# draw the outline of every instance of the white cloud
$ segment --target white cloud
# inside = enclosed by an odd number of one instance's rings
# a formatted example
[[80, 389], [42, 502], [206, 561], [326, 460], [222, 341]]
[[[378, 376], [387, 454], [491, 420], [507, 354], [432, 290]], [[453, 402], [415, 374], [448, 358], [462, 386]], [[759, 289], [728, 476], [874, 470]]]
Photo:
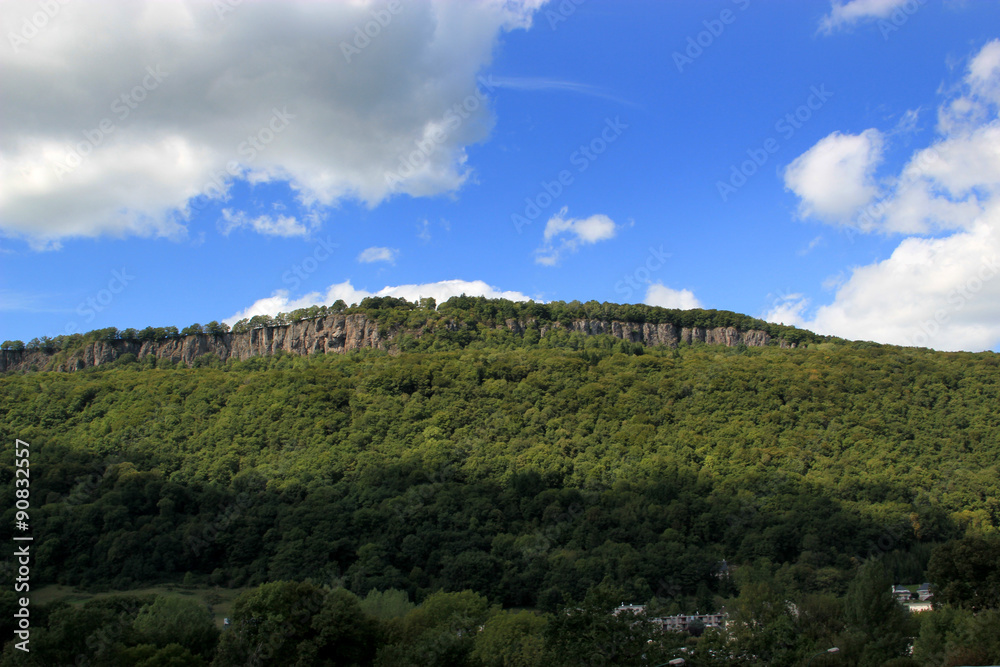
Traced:
[[996, 196], [1000, 180], [1000, 152], [996, 148], [1000, 143], [1000, 125], [993, 121], [965, 133], [943, 138], [931, 146], [914, 154], [896, 180], [894, 190], [880, 204], [871, 216], [885, 232], [924, 234], [970, 228], [984, 211], [984, 203]]
[[918, 125], [921, 109], [910, 109], [904, 112], [894, 127], [889, 134], [895, 135], [898, 134], [912, 134], [919, 130]]
[[[235, 177], [253, 182], [288, 181], [306, 206], [331, 205], [350, 198], [374, 207], [394, 192], [385, 177], [418, 149], [421, 140], [432, 139], [418, 165], [396, 184], [395, 192], [419, 196], [455, 191], [471, 176], [465, 147], [488, 138], [494, 121], [488, 97], [478, 90], [477, 75], [489, 62], [502, 31], [528, 27], [540, 0], [431, 1], [405, 4], [359, 54], [342, 51], [384, 2], [244, 2], [232, 7], [225, 3], [140, 1], [104, 2], [67, 3], [26, 43], [0, 50], [0, 71], [4, 72], [0, 105], [0, 232], [30, 240], [38, 247], [57, 245], [62, 238], [129, 235], [183, 237], [192, 199], [202, 193], [222, 197]], [[36, 1], [10, 0], [0, 15], [0, 35], [20, 34], [23, 20], [39, 12]], [[221, 18], [217, 6], [233, 9]]]
[[618, 230], [617, 225], [606, 215], [596, 214], [584, 219], [574, 219], [566, 217], [569, 210], [565, 206], [559, 213], [548, 220], [544, 232], [544, 244], [535, 251], [536, 263], [549, 266], [557, 265], [563, 253], [576, 252], [581, 245], [588, 245], [614, 238]]
[[[943, 102], [939, 111], [938, 139], [913, 154], [897, 176], [886, 180], [886, 194], [861, 212], [867, 228], [887, 234], [908, 234], [886, 260], [853, 268], [847, 278], [839, 284], [833, 302], [811, 310], [808, 300], [793, 299], [774, 308], [766, 317], [844, 337], [949, 350], [982, 350], [1000, 347], [1000, 149], [1000, 123], [994, 91], [1000, 88], [1000, 39], [985, 45], [970, 61], [963, 95]], [[936, 233], [937, 239], [922, 236]]]
[[982, 48], [969, 64], [968, 82], [974, 94], [995, 104], [1000, 104], [1000, 39], [995, 39]]
[[914, 0], [851, 0], [845, 3], [840, 0], [833, 0], [830, 14], [823, 17], [820, 24], [820, 30], [827, 34], [837, 29], [852, 25], [860, 21], [888, 17], [896, 10], [900, 10], [908, 3], [914, 2]]
[[647, 289], [645, 298], [643, 302], [648, 305], [674, 309], [690, 309], [703, 308], [700, 302], [691, 291], [686, 289], [676, 290], [666, 286], [661, 283], [652, 283]]
[[364, 263], [385, 262], [394, 264], [400, 250], [386, 247], [371, 247], [362, 251], [358, 256], [358, 261]]
[[787, 167], [784, 174], [785, 186], [800, 198], [800, 213], [805, 216], [812, 216], [835, 222], [848, 223], [859, 209], [867, 204], [879, 193], [873, 178], [874, 169], [881, 160], [883, 143], [881, 132], [872, 128], [858, 135], [851, 135], [835, 132], [821, 140]]
[[939, 239], [906, 238], [886, 260], [854, 269], [849, 279], [838, 289], [833, 303], [819, 307], [811, 317], [804, 316], [810, 302], [802, 299], [792, 299], [778, 305], [764, 318], [848, 338], [950, 350], [991, 350], [1000, 343], [1000, 242], [996, 231], [1000, 226], [1000, 207], [995, 207], [975, 229]]
[[770, 322], [801, 327], [806, 323], [804, 312], [810, 304], [810, 300], [802, 294], [798, 293], [782, 295], [776, 299], [771, 309], [765, 314], [764, 319]]
[[391, 296], [415, 302], [424, 297], [432, 297], [439, 304], [454, 296], [466, 295], [508, 299], [514, 301], [527, 301], [533, 299], [517, 291], [504, 291], [494, 287], [481, 280], [469, 281], [455, 279], [430, 283], [387, 286], [377, 292], [371, 292], [353, 287], [349, 281], [332, 285], [323, 293], [317, 291], [292, 299], [287, 290], [279, 290], [270, 296], [256, 301], [250, 306], [225, 320], [230, 325], [241, 319], [261, 315], [275, 315], [280, 312], [288, 312], [313, 305], [330, 305], [339, 299], [350, 305], [360, 303], [364, 298], [374, 296]]
[[943, 135], [960, 135], [974, 132], [995, 117], [995, 108], [1000, 102], [1000, 39], [995, 39], [985, 45], [969, 63], [965, 81], [967, 88], [967, 94], [961, 95], [941, 106], [938, 112], [938, 131]]
[[222, 209], [222, 218], [219, 222], [220, 231], [226, 235], [239, 228], [248, 228], [261, 234], [266, 235], [283, 237], [306, 236], [310, 233], [308, 228], [293, 216], [280, 215], [276, 217], [262, 215], [249, 220], [244, 212], [240, 211], [234, 213], [231, 209]]

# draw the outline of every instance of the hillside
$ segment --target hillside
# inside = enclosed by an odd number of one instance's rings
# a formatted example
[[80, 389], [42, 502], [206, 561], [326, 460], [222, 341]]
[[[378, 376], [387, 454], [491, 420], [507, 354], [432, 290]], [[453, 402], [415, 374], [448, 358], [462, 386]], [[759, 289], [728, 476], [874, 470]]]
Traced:
[[[223, 359], [212, 351], [194, 356], [192, 368], [155, 355], [125, 355], [73, 373], [27, 372], [0, 376], [1, 435], [31, 442], [32, 526], [36, 557], [32, 582], [124, 588], [171, 581], [238, 587], [305, 578], [362, 595], [395, 588], [420, 601], [438, 590], [475, 592], [503, 605], [556, 611], [607, 585], [632, 601], [656, 600], [672, 612], [716, 609], [741, 589], [731, 572], [767, 571], [789, 596], [844, 595], [861, 562], [880, 557], [896, 581], [922, 581], [933, 548], [968, 533], [995, 532], [1000, 525], [1000, 358], [994, 354], [943, 353], [814, 338], [794, 348], [742, 335], [732, 347], [675, 341], [675, 347], [646, 347], [608, 329], [584, 331], [569, 327], [436, 327], [411, 340], [398, 333], [393, 345], [369, 344], [338, 354], [275, 354]], [[277, 336], [277, 330], [328, 332], [327, 320], [351, 317], [374, 343], [376, 330], [409, 331], [416, 308], [386, 308], [225, 336]], [[5, 448], [0, 473], [7, 498], [14, 495], [13, 452]], [[631, 323], [645, 341], [664, 325]], [[11, 539], [14, 508], [8, 506], [0, 537]]]
[[697, 343], [732, 346], [793, 346], [802, 341], [830, 340], [810, 332], [773, 324], [728, 311], [672, 310], [657, 307], [587, 302], [537, 304], [457, 296], [438, 307], [430, 299], [419, 305], [395, 298], [369, 298], [350, 308], [340, 301], [331, 308], [317, 306], [272, 317], [260, 316], [238, 322], [231, 330], [224, 325], [186, 327], [182, 332], [175, 327], [147, 328], [141, 331], [109, 329], [28, 342], [6, 341], [0, 350], [0, 372], [39, 370], [72, 371], [107, 364], [125, 355], [191, 365], [204, 354], [226, 361], [284, 353], [297, 355], [339, 353], [370, 348], [396, 352], [463, 347], [476, 342], [500, 345], [525, 338], [544, 337], [551, 331], [589, 335], [608, 335], [632, 343], [667, 347]]

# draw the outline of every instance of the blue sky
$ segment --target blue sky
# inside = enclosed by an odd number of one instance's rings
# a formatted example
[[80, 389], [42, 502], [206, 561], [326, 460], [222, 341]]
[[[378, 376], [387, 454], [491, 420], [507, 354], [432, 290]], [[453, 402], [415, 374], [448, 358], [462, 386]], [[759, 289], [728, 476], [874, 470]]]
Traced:
[[218, 0], [214, 3], [3, 3], [0, 70], [0, 339], [25, 339], [108, 327], [183, 326], [377, 294], [439, 298], [463, 292], [520, 299], [631, 302], [731, 310], [846, 337], [945, 349], [996, 350], [1000, 344], [1000, 127], [1000, 3], [925, 0], [624, 2], [611, 0], [325, 3]]

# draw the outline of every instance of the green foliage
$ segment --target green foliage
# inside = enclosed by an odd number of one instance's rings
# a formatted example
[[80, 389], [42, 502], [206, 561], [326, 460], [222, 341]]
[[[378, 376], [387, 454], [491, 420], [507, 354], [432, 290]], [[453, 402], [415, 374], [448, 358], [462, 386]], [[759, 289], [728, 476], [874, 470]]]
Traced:
[[848, 654], [855, 653], [860, 667], [879, 667], [891, 659], [905, 657], [909, 646], [909, 638], [915, 634], [915, 622], [896, 600], [892, 592], [893, 582], [883, 562], [879, 560], [872, 560], [865, 563], [858, 571], [848, 590], [845, 602], [845, 618], [849, 632], [853, 636]]
[[355, 665], [370, 665], [374, 659], [377, 647], [382, 640], [382, 628], [378, 621], [363, 611], [356, 596], [343, 589], [337, 589], [327, 595], [322, 607], [313, 619], [312, 628], [316, 635], [299, 646], [301, 664], [351, 667]]
[[500, 612], [489, 619], [475, 638], [472, 658], [479, 661], [485, 667], [531, 667], [542, 664], [544, 660], [544, 634], [547, 622], [546, 617], [526, 610]]
[[404, 616], [416, 606], [410, 600], [406, 592], [394, 589], [384, 591], [371, 590], [360, 603], [361, 609], [367, 614], [381, 620], [388, 620]]
[[[971, 529], [993, 529], [1000, 493], [998, 416], [987, 398], [998, 384], [996, 355], [760, 349], [741, 355], [710, 347], [647, 351], [639, 356], [613, 351], [619, 341], [596, 336], [584, 340], [589, 347], [484, 348], [390, 356], [378, 351], [315, 357], [273, 356], [223, 364], [213, 357], [198, 359], [198, 369], [149, 369], [127, 357], [110, 366], [71, 374], [10, 375], [0, 378], [0, 410], [5, 437], [45, 443], [33, 453], [33, 495], [41, 504], [31, 517], [41, 557], [35, 575], [43, 582], [129, 586], [192, 574], [235, 586], [302, 577], [341, 577], [356, 594], [396, 587], [419, 599], [430, 590], [472, 588], [509, 606], [558, 606], [610, 577], [635, 600], [649, 600], [671, 578], [679, 606], [730, 593], [712, 570], [724, 558], [737, 565], [766, 558], [785, 567], [792, 591], [843, 593], [857, 559], [888, 552], [895, 571], [918, 582], [929, 548]], [[13, 497], [13, 458], [0, 454], [2, 491]]]
[[589, 665], [622, 665], [641, 664], [648, 659], [654, 663], [666, 661], [672, 647], [649, 642], [650, 638], [659, 634], [648, 615], [625, 611], [615, 615], [614, 609], [620, 605], [625, 594], [623, 590], [607, 585], [601, 585], [591, 590], [581, 604], [569, 606], [550, 616], [546, 628], [546, 654], [544, 664], [564, 666]]
[[[284, 326], [333, 314], [362, 314], [375, 321], [381, 329], [396, 337], [396, 344], [406, 351], [460, 349], [476, 344], [494, 344], [505, 338], [506, 329], [496, 330], [513, 321], [527, 323], [528, 328], [523, 337], [525, 345], [533, 346], [539, 343], [542, 329], [553, 330], [557, 339], [568, 331], [576, 320], [614, 320], [633, 323], [671, 324], [678, 328], [701, 330], [719, 327], [764, 331], [773, 339], [771, 344], [783, 343], [798, 346], [841, 340], [727, 311], [666, 309], [638, 304], [587, 303], [554, 301], [544, 304], [462, 296], [448, 300], [439, 306], [433, 298], [422, 298], [417, 303], [394, 297], [368, 297], [351, 306], [339, 299], [330, 306], [315, 305], [273, 315], [259, 315], [236, 322], [232, 327], [214, 320], [205, 326], [196, 323], [179, 330], [175, 326], [118, 329], [113, 327], [82, 333], [32, 339], [27, 345], [19, 341], [4, 341], [0, 349], [73, 353], [96, 341], [155, 342], [183, 336], [207, 334], [245, 333], [258, 328]], [[629, 354], [643, 354], [643, 346], [623, 340], [619, 351]], [[424, 344], [414, 345], [407, 332], [423, 331]], [[876, 344], [852, 344], [864, 350]], [[744, 354], [747, 349], [743, 344], [735, 352]], [[577, 341], [572, 344], [575, 350], [581, 344]]]
[[306, 665], [311, 657], [315, 657], [318, 631], [313, 622], [324, 607], [325, 593], [311, 584], [281, 581], [265, 584], [238, 597], [234, 604], [231, 627], [220, 639], [217, 656], [213, 664], [217, 667], [235, 667], [250, 664]]
[[974, 614], [968, 610], [945, 607], [932, 612], [919, 614], [920, 630], [913, 649], [913, 658], [919, 665], [990, 665], [1000, 663], [1000, 610], [990, 610]]
[[390, 630], [391, 641], [379, 649], [375, 665], [382, 667], [401, 665], [465, 665], [470, 658], [477, 631], [496, 610], [491, 608], [486, 598], [471, 591], [451, 593], [440, 591], [430, 595], [424, 603], [393, 623]]
[[[980, 615], [918, 631], [928, 654], [943, 662], [984, 644], [993, 627], [995, 543], [962, 535], [996, 532], [1000, 508], [1000, 420], [993, 400], [1000, 389], [998, 357], [805, 340], [798, 349], [683, 346], [675, 350], [651, 349], [606, 335], [585, 335], [545, 325], [579, 317], [667, 317], [656, 310], [599, 304], [523, 304], [462, 298], [437, 306], [371, 301], [343, 312], [368, 314], [403, 329], [421, 321], [429, 333], [400, 342], [409, 352], [364, 350], [342, 355], [260, 357], [225, 363], [206, 355], [191, 369], [128, 356], [94, 370], [0, 376], [0, 436], [32, 442], [33, 582], [123, 588], [186, 577], [223, 586], [261, 586], [240, 602], [212, 660], [241, 665], [255, 654], [288, 664], [326, 664], [338, 650], [361, 664], [466, 664], [503, 654], [510, 664], [528, 664], [541, 649], [552, 666], [568, 655], [627, 664], [644, 633], [600, 610], [610, 604], [651, 600], [667, 614], [726, 607], [738, 620], [732, 631], [668, 638], [648, 649], [672, 659], [686, 642], [700, 665], [767, 655], [772, 664], [797, 664], [828, 645], [842, 646], [840, 657], [819, 656], [813, 665], [894, 658], [898, 636], [919, 634], [894, 624], [898, 616], [861, 562], [880, 558], [891, 581], [933, 582], [939, 604], [976, 609]], [[179, 626], [143, 620], [169, 603], [146, 600], [125, 615], [62, 606], [37, 623], [39, 664], [71, 664], [78, 654], [97, 655], [85, 640], [102, 631], [101, 656], [109, 661], [185, 660], [172, 643], [207, 661]], [[15, 497], [13, 453], [0, 451], [0, 493]], [[523, 335], [491, 326], [507, 318], [534, 319]], [[15, 518], [8, 507], [0, 537], [10, 540]], [[306, 579], [347, 587], [338, 593], [298, 581]], [[102, 333], [132, 342], [143, 332]], [[724, 558], [738, 576], [716, 576]], [[495, 605], [549, 612], [498, 612]], [[596, 600], [601, 585], [619, 599]], [[884, 612], [885, 627], [864, 621]]]
[[117, 595], [90, 601], [77, 608], [64, 603], [38, 613], [33, 607], [30, 650], [27, 654], [15, 649], [12, 641], [6, 645], [0, 665], [28, 665], [42, 667], [77, 664], [83, 659], [94, 665], [110, 665], [121, 664], [117, 656], [123, 647], [138, 643], [138, 636], [132, 626], [140, 608], [153, 601], [147, 597], [128, 595]]
[[139, 667], [205, 667], [208, 663], [200, 656], [192, 653], [188, 648], [176, 643], [172, 643], [160, 648], [150, 644], [141, 644], [136, 646], [121, 649], [117, 654], [118, 664]]
[[778, 666], [791, 666], [797, 663], [799, 638], [795, 609], [788, 595], [774, 580], [749, 581], [741, 587], [739, 596], [730, 607], [730, 623], [729, 633], [734, 643], [734, 658], [745, 663], [756, 663]]
[[928, 568], [928, 578], [933, 582], [934, 604], [946, 604], [975, 611], [989, 609], [1000, 609], [1000, 536], [995, 535], [987, 536], [972, 535], [941, 545], [934, 550]]
[[178, 643], [186, 647], [196, 654], [206, 655], [212, 652], [218, 639], [218, 633], [209, 609], [198, 601], [176, 596], [162, 596], [140, 610], [134, 623], [134, 628], [141, 636], [143, 640], [160, 648], [166, 648], [169, 644]]

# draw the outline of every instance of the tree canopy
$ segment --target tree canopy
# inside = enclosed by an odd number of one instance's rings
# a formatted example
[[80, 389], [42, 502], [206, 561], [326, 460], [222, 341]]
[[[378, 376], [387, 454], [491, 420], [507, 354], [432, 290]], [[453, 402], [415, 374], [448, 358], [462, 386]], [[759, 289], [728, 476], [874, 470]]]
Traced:
[[[342, 652], [361, 664], [408, 664], [413, 647], [452, 664], [474, 664], [499, 651], [512, 664], [557, 664], [559, 638], [619, 635], [607, 605], [638, 601], [664, 615], [725, 610], [738, 622], [728, 634], [706, 628], [699, 637], [664, 637], [658, 652], [738, 661], [766, 653], [774, 663], [801, 661], [833, 642], [862, 661], [866, 647], [886, 637], [894, 660], [898, 636], [913, 637], [931, 662], [973, 650], [995, 626], [1000, 443], [998, 355], [947, 353], [831, 341], [807, 341], [796, 349], [693, 346], [656, 350], [606, 336], [582, 336], [555, 329], [516, 336], [506, 329], [443, 330], [395, 352], [364, 350], [342, 355], [276, 356], [226, 362], [203, 358], [191, 369], [136, 356], [75, 373], [37, 372], [0, 376], [0, 432], [31, 443], [33, 583], [124, 589], [173, 581], [252, 589], [232, 614], [239, 622], [214, 640], [196, 611], [171, 602], [122, 599], [116, 608], [55, 606], [37, 619], [40, 664], [70, 664], [78, 654], [98, 655], [85, 639], [101, 630], [114, 664], [251, 659], [256, 654], [320, 665]], [[933, 582], [940, 615], [916, 628], [871, 630], [872, 610], [888, 610], [885, 583]], [[363, 307], [401, 322], [458, 312], [502, 319], [508, 311], [503, 303], [467, 298], [439, 305], [369, 302]], [[583, 311], [589, 304], [526, 304], [511, 312], [540, 318]], [[13, 450], [0, 451], [0, 483], [10, 499], [17, 490]], [[637, 651], [627, 636], [621, 643], [591, 649], [614, 664]], [[763, 628], [751, 650], [731, 648], [743, 628]], [[8, 503], [0, 535], [11, 539], [15, 508]]]

